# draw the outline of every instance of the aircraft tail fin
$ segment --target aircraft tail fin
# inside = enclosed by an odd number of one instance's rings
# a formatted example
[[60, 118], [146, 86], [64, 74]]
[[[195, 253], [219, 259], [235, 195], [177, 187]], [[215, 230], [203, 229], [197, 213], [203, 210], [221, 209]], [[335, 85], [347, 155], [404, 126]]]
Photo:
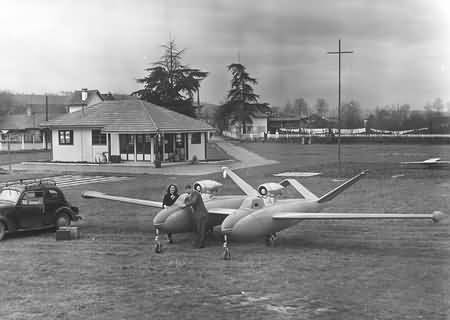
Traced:
[[333, 199], [339, 194], [355, 183], [367, 174], [368, 170], [365, 170], [352, 178], [348, 180], [344, 183], [337, 187], [318, 199], [318, 202], [321, 203], [329, 201]]
[[222, 167], [222, 171], [223, 175], [224, 178], [229, 177], [230, 177], [237, 186], [246, 194], [250, 196], [258, 196], [259, 194], [255, 189], [230, 169], [227, 167]]
[[286, 186], [290, 185], [295, 188], [297, 192], [301, 194], [305, 199], [314, 201], [318, 200], [318, 197], [309, 190], [299, 182], [295, 179], [285, 179], [280, 182], [280, 184], [284, 187], [288, 187]]

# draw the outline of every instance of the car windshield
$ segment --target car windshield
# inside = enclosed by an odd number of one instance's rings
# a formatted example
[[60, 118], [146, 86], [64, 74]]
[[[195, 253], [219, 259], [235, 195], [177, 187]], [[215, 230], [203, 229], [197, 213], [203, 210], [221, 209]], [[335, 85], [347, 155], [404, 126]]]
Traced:
[[16, 203], [18, 200], [20, 196], [20, 192], [16, 190], [12, 189], [4, 189], [0, 191], [0, 201], [5, 201], [12, 202]]

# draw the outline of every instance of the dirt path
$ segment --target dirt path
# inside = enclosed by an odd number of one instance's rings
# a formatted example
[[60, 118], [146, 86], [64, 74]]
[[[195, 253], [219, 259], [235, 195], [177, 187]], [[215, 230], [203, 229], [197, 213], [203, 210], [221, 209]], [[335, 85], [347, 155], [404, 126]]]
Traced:
[[278, 161], [266, 159], [258, 154], [250, 151], [242, 147], [232, 143], [219, 139], [215, 141], [217, 145], [221, 148], [228, 154], [240, 162], [236, 163], [231, 166], [234, 169], [259, 166], [266, 165], [274, 164], [278, 163]]

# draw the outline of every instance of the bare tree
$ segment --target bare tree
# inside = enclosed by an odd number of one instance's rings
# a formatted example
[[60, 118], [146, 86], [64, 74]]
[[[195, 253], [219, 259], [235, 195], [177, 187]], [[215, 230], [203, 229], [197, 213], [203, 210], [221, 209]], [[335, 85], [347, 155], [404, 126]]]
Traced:
[[297, 98], [294, 103], [294, 107], [295, 113], [299, 115], [300, 117], [305, 116], [307, 116], [309, 113], [309, 108], [308, 104], [304, 98]]
[[329, 106], [325, 99], [321, 98], [318, 98], [315, 105], [315, 109], [318, 115], [319, 115], [322, 117], [323, 117], [327, 114], [329, 110]]
[[13, 100], [13, 96], [10, 92], [6, 91], [0, 91], [0, 115], [4, 115], [12, 111]]

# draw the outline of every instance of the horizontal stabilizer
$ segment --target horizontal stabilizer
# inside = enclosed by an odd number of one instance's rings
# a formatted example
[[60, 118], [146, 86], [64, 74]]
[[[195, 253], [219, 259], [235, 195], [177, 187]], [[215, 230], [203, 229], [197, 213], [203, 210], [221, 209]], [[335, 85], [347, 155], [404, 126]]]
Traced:
[[107, 194], [95, 191], [85, 191], [82, 195], [83, 198], [88, 198], [86, 199], [94, 198], [108, 200], [117, 201], [126, 203], [152, 207], [162, 208], [162, 202], [147, 200], [133, 198], [118, 196], [109, 195]]
[[319, 198], [318, 202], [321, 203], [326, 202], [333, 199], [334, 198], [339, 194], [355, 183], [367, 174], [368, 170], [366, 170], [350, 179], [341, 185], [332, 190], [320, 198]]
[[442, 220], [445, 216], [442, 212], [436, 211], [431, 214], [405, 214], [383, 213], [309, 213], [305, 212], [297, 213], [282, 213], [276, 214], [271, 218], [278, 220], [336, 220], [359, 219], [430, 219], [436, 222]]
[[246, 195], [251, 196], [259, 196], [259, 193], [250, 185], [246, 182], [230, 169], [227, 167], [222, 167], [223, 176], [225, 179], [228, 175], [233, 181]]
[[293, 179], [285, 179], [280, 182], [280, 184], [284, 187], [288, 187], [286, 186], [290, 185], [296, 189], [296, 191], [300, 193], [305, 199], [315, 201], [319, 198], [315, 195], [299, 182], [297, 180]]

